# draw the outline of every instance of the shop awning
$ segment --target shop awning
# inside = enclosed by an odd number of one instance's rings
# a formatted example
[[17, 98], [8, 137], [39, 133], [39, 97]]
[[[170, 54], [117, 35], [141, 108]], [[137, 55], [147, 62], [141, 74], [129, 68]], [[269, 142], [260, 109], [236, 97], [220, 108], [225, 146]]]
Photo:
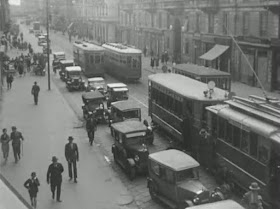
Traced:
[[217, 58], [223, 54], [229, 47], [230, 46], [220, 45], [216, 44], [214, 47], [207, 52], [201, 56], [200, 55], [200, 59], [202, 59], [206, 60], [211, 61]]

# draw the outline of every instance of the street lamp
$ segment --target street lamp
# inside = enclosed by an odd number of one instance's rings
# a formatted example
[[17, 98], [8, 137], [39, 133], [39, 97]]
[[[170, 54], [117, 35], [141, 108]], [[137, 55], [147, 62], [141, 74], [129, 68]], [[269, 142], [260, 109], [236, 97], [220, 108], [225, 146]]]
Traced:
[[50, 77], [50, 53], [49, 38], [49, 0], [46, 0], [46, 12], [47, 18], [46, 16], [47, 20], [46, 18], [47, 26], [46, 24], [47, 34], [47, 54], [48, 70], [48, 90], [51, 90]]

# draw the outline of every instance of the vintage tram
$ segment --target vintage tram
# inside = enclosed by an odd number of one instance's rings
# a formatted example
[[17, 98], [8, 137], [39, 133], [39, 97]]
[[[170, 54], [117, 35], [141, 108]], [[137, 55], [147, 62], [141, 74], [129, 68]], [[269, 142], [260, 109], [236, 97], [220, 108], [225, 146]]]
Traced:
[[[208, 116], [207, 119], [209, 135], [208, 139], [209, 143], [215, 145], [212, 160], [217, 171], [216, 176], [223, 177], [226, 182], [235, 184], [240, 188], [248, 189], [250, 182], [257, 182], [261, 188], [260, 192], [268, 208], [280, 208], [280, 118], [280, 100], [267, 98], [267, 99], [251, 95], [248, 99], [235, 96], [232, 100], [226, 101], [224, 105], [220, 105], [210, 106], [206, 108]], [[211, 158], [208, 158], [209, 162]]]
[[141, 78], [142, 70], [141, 60], [142, 52], [141, 50], [126, 46], [123, 45], [118, 43], [106, 43], [102, 45], [105, 49], [105, 64], [106, 72], [111, 75], [124, 80], [137, 80]]
[[221, 103], [228, 99], [227, 92], [211, 85], [209, 85], [181, 75], [169, 73], [167, 74], [162, 73], [149, 76], [149, 114], [154, 124], [166, 131], [179, 146], [177, 147], [184, 147], [188, 151], [192, 153], [195, 158], [198, 158], [201, 150], [199, 149], [200, 135], [201, 130], [206, 127], [206, 116], [207, 116], [205, 107]]
[[183, 75], [197, 80], [202, 82], [207, 83], [210, 81], [214, 81], [217, 87], [225, 90], [230, 91], [231, 89], [231, 74], [229, 73], [214, 69], [189, 63], [185, 64], [180, 64], [173, 66], [172, 71], [174, 73]]
[[104, 77], [104, 48], [98, 45], [92, 43], [86, 42], [82, 42], [76, 41], [73, 45], [73, 50], [74, 60], [77, 65], [81, 67], [85, 76], [90, 77]]

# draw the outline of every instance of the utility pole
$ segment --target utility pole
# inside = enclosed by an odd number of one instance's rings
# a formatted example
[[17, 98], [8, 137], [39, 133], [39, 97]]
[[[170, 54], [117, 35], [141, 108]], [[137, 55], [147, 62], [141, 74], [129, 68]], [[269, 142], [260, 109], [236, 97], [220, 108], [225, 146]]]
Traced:
[[47, 20], [46, 18], [47, 26], [46, 25], [47, 33], [47, 54], [48, 70], [48, 90], [51, 90], [50, 77], [50, 50], [49, 35], [49, 0], [46, 0], [46, 10]]

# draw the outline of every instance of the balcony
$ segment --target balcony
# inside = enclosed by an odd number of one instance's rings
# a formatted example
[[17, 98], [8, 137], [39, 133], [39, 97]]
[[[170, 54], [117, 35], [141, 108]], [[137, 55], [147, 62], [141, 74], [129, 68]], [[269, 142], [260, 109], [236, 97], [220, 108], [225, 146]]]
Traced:
[[208, 13], [216, 14], [219, 10], [219, 0], [201, 0], [198, 6], [198, 8], [202, 10], [203, 12]]

